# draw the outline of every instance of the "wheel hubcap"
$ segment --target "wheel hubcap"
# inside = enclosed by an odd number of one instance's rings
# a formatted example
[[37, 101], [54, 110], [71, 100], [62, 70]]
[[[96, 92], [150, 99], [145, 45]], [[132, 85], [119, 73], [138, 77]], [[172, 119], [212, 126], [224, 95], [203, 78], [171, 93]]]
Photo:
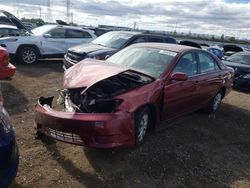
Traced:
[[222, 97], [221, 93], [219, 93], [215, 96], [214, 101], [213, 110], [215, 111], [219, 106], [221, 102], [222, 98]]
[[36, 55], [34, 51], [30, 50], [26, 50], [23, 54], [22, 56], [25, 63], [31, 63], [35, 62], [36, 58]]
[[138, 140], [141, 141], [142, 141], [146, 133], [147, 127], [148, 127], [149, 117], [147, 113], [143, 115], [140, 122], [139, 126], [138, 135]]

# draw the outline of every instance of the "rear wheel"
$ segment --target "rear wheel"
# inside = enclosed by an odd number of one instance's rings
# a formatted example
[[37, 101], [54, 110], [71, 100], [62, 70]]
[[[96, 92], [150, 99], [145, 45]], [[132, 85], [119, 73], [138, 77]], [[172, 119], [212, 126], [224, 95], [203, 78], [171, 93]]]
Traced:
[[135, 136], [136, 146], [142, 145], [141, 144], [144, 140], [146, 133], [149, 128], [150, 122], [150, 110], [146, 107], [144, 107], [137, 111], [135, 115]]
[[210, 113], [215, 113], [219, 108], [221, 104], [223, 97], [223, 93], [221, 89], [214, 97], [209, 104], [208, 108], [207, 106], [207, 111]]
[[18, 61], [24, 64], [32, 64], [37, 63], [38, 59], [38, 54], [37, 50], [33, 47], [21, 47], [21, 48], [18, 52]]

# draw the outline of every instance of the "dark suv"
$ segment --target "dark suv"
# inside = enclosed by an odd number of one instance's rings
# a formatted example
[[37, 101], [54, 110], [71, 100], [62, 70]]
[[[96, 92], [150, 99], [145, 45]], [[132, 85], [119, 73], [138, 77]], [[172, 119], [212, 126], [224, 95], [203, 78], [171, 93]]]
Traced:
[[67, 53], [64, 57], [64, 63], [63, 68], [66, 69], [86, 58], [92, 58], [96, 59], [103, 60], [119, 51], [120, 50], [132, 44], [137, 43], [148, 42], [171, 43], [175, 44], [178, 42], [173, 38], [168, 36], [156, 34], [146, 33], [122, 31], [113, 31], [104, 34], [94, 40], [90, 43], [86, 44], [82, 44], [71, 48], [69, 48]]

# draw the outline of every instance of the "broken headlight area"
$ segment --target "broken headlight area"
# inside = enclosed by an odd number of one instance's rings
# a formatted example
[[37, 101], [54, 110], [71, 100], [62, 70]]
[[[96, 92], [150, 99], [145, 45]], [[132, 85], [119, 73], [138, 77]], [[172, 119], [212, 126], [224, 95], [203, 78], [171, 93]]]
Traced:
[[64, 104], [65, 111], [69, 112], [92, 113], [108, 113], [116, 111], [117, 107], [122, 103], [122, 99], [114, 99], [113, 97], [146, 84], [151, 82], [152, 80], [151, 78], [143, 77], [138, 75], [134, 73], [127, 72], [123, 72], [123, 73], [116, 75], [100, 81], [88, 88], [84, 87], [80, 88], [74, 88], [61, 90], [57, 102], [59, 104]]

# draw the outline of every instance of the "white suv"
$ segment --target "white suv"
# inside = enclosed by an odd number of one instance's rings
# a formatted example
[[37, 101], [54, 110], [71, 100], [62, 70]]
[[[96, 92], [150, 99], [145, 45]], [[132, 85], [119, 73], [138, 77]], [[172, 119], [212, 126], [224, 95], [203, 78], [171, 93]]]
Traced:
[[7, 49], [11, 57], [15, 57], [20, 62], [27, 64], [31, 64], [37, 62], [38, 58], [61, 57], [66, 53], [68, 48], [80, 44], [89, 42], [96, 38], [94, 31], [71, 26], [59, 25], [45, 25], [40, 27], [33, 29], [30, 34], [26, 33], [25, 35], [5, 37], [0, 39], [0, 45]]

